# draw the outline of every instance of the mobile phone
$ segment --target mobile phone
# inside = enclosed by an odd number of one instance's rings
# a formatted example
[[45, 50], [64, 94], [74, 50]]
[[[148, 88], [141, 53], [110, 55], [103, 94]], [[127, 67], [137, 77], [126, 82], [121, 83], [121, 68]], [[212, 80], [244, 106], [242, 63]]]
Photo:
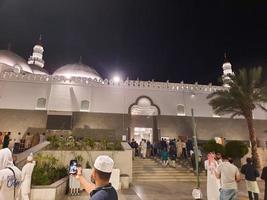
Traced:
[[77, 160], [71, 160], [69, 166], [69, 174], [72, 175], [76, 175], [77, 174], [77, 170], [78, 164]]

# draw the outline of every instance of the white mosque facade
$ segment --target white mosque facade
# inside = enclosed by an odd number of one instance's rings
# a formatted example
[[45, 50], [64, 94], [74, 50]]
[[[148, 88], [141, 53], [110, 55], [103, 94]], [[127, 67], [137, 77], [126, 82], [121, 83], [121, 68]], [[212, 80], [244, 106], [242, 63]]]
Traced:
[[[43, 57], [44, 49], [40, 41], [33, 47], [33, 52], [28, 61], [8, 50], [0, 50], [0, 131], [25, 132], [32, 130], [44, 130], [48, 131], [63, 130], [68, 130], [98, 138], [120, 139], [123, 137], [129, 139], [134, 137], [138, 140], [144, 138], [154, 141], [162, 137], [173, 138], [188, 136], [192, 136], [191, 110], [193, 109], [197, 124], [197, 132], [199, 140], [208, 140], [215, 137], [223, 137], [230, 140], [248, 140], [246, 124], [242, 118], [236, 119], [231, 119], [227, 116], [215, 116], [208, 102], [207, 95], [214, 91], [223, 89], [228, 85], [220, 86], [179, 83], [132, 80], [122, 80], [118, 81], [103, 79], [96, 70], [80, 62], [59, 67], [52, 75], [45, 70], [46, 66]], [[267, 120], [267, 113], [256, 109], [253, 115], [259, 142], [264, 146], [267, 139]], [[223, 79], [227, 79], [227, 74], [233, 73], [230, 62], [225, 62], [222, 67]]]

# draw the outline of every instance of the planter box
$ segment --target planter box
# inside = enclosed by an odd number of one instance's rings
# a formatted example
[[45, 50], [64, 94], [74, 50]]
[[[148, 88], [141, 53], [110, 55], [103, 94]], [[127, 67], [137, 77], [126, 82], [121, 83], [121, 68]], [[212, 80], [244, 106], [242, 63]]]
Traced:
[[130, 183], [132, 180], [132, 150], [129, 146], [128, 143], [122, 143], [122, 146], [124, 150], [120, 151], [96, 151], [90, 150], [92, 151], [81, 151], [75, 150], [71, 151], [61, 150], [43, 150], [42, 153], [47, 155], [51, 155], [55, 157], [55, 158], [59, 160], [59, 163], [63, 164], [64, 166], [68, 166], [70, 161], [71, 160], [75, 158], [75, 156], [79, 155], [83, 157], [84, 161], [84, 162], [89, 161], [91, 165], [92, 166], [96, 158], [100, 155], [107, 155], [111, 157], [114, 161], [114, 168], [119, 169], [121, 174], [127, 174], [130, 179]]
[[31, 199], [36, 200], [60, 200], [64, 199], [65, 194], [67, 186], [68, 177], [65, 177], [50, 185], [38, 186], [32, 186], [31, 191]]

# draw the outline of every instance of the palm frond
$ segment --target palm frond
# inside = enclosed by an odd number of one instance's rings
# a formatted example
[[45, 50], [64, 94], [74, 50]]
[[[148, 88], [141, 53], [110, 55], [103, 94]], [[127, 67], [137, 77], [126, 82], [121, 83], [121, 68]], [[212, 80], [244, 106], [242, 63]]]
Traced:
[[252, 112], [257, 106], [265, 110], [267, 109], [262, 105], [263, 102], [267, 102], [267, 82], [263, 84], [261, 79], [262, 75], [262, 70], [261, 66], [256, 68], [252, 68], [248, 70], [246, 69], [240, 69], [237, 74], [228, 75], [230, 79], [229, 84], [229, 88], [227, 89], [216, 91], [208, 95], [207, 98], [210, 99], [209, 104], [213, 109], [216, 114], [233, 114], [230, 116], [234, 117], [238, 115], [245, 115]]

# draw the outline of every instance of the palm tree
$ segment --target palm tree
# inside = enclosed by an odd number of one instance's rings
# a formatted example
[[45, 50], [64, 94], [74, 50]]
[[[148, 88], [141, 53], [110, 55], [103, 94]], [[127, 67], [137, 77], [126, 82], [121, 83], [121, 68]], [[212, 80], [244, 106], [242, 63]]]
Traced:
[[256, 167], [260, 168], [259, 156], [257, 152], [257, 148], [256, 135], [253, 123], [253, 110], [258, 107], [266, 111], [267, 110], [264, 106], [264, 103], [267, 102], [267, 82], [263, 83], [262, 78], [262, 70], [261, 66], [256, 68], [252, 68], [248, 70], [244, 69], [239, 70], [237, 74], [229, 74], [229, 82], [226, 83], [230, 86], [222, 90], [216, 91], [210, 94], [207, 98], [210, 99], [209, 105], [211, 105], [215, 113], [220, 115], [227, 114], [231, 114], [232, 118], [236, 116], [243, 116], [247, 122], [249, 137], [251, 143], [251, 147], [252, 158]]

